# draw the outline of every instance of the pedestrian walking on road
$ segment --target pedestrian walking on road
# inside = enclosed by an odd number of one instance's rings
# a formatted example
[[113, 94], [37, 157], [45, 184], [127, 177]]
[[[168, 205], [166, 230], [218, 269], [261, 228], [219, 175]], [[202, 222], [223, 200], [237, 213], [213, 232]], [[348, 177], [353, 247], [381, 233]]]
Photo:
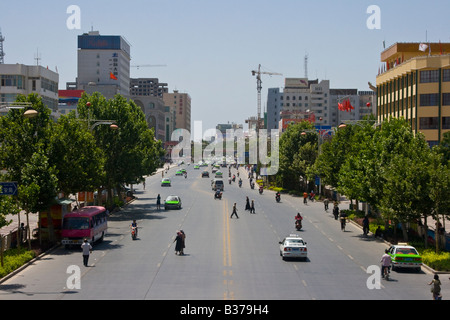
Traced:
[[180, 230], [182, 241], [182, 246], [181, 253], [179, 254], [184, 255], [185, 242], [186, 236], [185, 232], [182, 230]]
[[367, 215], [366, 215], [363, 220], [363, 234], [366, 235], [369, 233], [369, 220]]
[[441, 283], [437, 274], [435, 274], [433, 280], [428, 284], [431, 285], [431, 291], [433, 299], [434, 300], [441, 300], [442, 298], [441, 293], [440, 295], [441, 289]]
[[307, 204], [307, 199], [308, 195], [305, 191], [303, 194], [304, 201], [303, 199], [304, 204]]
[[229, 217], [232, 218], [234, 214], [235, 215], [236, 215], [237, 218], [239, 218], [237, 214], [237, 212], [236, 203], [234, 203], [231, 216]]
[[245, 210], [250, 210], [251, 206], [250, 208], [250, 204], [248, 196], [246, 198], [246, 203]]
[[89, 243], [87, 239], [84, 239], [84, 241], [82, 245], [81, 244], [83, 259], [83, 265], [87, 267], [88, 266], [88, 262], [90, 254], [91, 252], [92, 254], [92, 247], [90, 243]]
[[324, 201], [324, 207], [325, 211], [328, 211], [329, 203], [329, 202], [328, 198], [325, 198]]
[[158, 194], [157, 199], [157, 209], [160, 210], [161, 206], [161, 198], [160, 194]]
[[175, 253], [177, 256], [177, 254], [181, 255], [183, 250], [183, 240], [182, 235], [180, 231], [178, 231], [175, 239], [174, 242], [176, 242], [175, 249]]
[[254, 200], [252, 200], [250, 208], [250, 213], [254, 213], [253, 214], [255, 213]]

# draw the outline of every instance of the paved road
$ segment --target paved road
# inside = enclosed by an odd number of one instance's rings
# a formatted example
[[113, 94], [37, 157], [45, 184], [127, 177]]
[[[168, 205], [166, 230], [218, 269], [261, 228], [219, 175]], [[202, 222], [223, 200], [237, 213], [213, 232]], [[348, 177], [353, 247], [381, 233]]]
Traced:
[[[360, 228], [349, 224], [345, 232], [341, 231], [338, 222], [332, 218], [331, 212], [325, 213], [321, 203], [303, 204], [301, 199], [283, 195], [281, 203], [275, 203], [273, 192], [266, 191], [260, 196], [257, 190], [251, 190], [246, 178], [242, 188], [226, 183], [223, 200], [214, 200], [209, 178], [200, 178], [200, 171], [188, 166], [188, 179], [175, 175], [175, 167], [166, 176], [172, 177], [172, 187], [160, 187], [160, 175], [147, 178], [145, 191], [141, 185], [136, 188], [138, 199], [110, 218], [108, 234], [103, 242], [95, 245], [87, 268], [82, 265], [81, 251], [75, 250], [57, 249], [0, 285], [0, 300], [12, 299], [69, 300], [91, 299], [120, 300], [332, 300], [340, 299], [377, 300], [396, 299], [429, 300], [431, 296], [427, 284], [433, 276], [425, 270], [419, 273], [404, 271], [392, 272], [392, 282], [382, 280], [379, 288], [370, 289], [370, 284], [376, 284], [367, 271], [370, 266], [377, 266], [386, 245], [372, 238], [363, 237]], [[299, 210], [304, 217], [302, 231], [298, 232], [308, 243], [308, 261], [283, 261], [279, 254], [279, 241], [294, 231], [294, 216]], [[156, 210], [156, 197], [159, 192], [163, 198], [170, 194], [177, 194], [183, 199], [182, 210]], [[175, 255], [173, 242], [178, 229], [182, 229], [187, 233], [185, 256]], [[68, 270], [73, 265], [81, 271], [81, 288], [73, 288], [72, 271]], [[138, 240], [133, 241], [129, 234], [129, 225], [136, 218], [140, 227]], [[251, 214], [244, 209], [246, 195], [255, 200], [256, 214]], [[237, 202], [239, 219], [230, 218], [233, 202]], [[448, 281], [443, 279], [443, 296], [449, 298]]]

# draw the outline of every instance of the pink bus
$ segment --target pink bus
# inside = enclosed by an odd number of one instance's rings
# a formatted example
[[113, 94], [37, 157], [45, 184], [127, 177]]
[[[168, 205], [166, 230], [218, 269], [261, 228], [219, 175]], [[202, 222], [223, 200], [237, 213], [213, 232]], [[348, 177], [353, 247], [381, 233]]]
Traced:
[[81, 245], [84, 239], [87, 238], [92, 244], [98, 240], [102, 241], [107, 230], [107, 216], [106, 209], [101, 206], [87, 206], [67, 214], [63, 217], [62, 236], [62, 243], [67, 247], [71, 245]]

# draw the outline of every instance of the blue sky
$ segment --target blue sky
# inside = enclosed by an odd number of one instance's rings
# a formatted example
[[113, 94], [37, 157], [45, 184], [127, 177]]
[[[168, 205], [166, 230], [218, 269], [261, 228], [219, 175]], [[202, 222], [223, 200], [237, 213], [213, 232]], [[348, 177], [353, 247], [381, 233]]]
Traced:
[[[368, 91], [368, 81], [374, 83], [380, 64], [380, 57], [384, 40], [387, 47], [397, 42], [423, 42], [426, 37], [433, 42], [450, 42], [450, 0], [417, 1], [351, 0], [332, 1], [324, 0], [311, 1], [297, 0], [243, 0], [239, 1], [195, 0], [131, 0], [127, 1], [107, 0], [34, 1], [4, 1], [0, 6], [0, 27], [4, 37], [5, 63], [36, 64], [34, 59], [39, 49], [40, 64], [54, 70], [57, 66], [60, 77], [59, 89], [64, 89], [66, 82], [75, 80], [77, 67], [77, 36], [94, 28], [104, 35], [123, 35], [131, 45], [132, 65], [147, 64], [166, 64], [166, 67], [131, 69], [131, 77], [155, 77], [168, 84], [169, 91], [177, 90], [189, 93], [192, 99], [192, 123], [196, 120], [203, 120], [203, 129], [212, 128], [218, 123], [234, 122], [243, 124], [245, 119], [256, 114], [257, 102], [256, 79], [251, 73], [261, 63], [263, 71], [282, 73], [284, 76], [263, 76], [262, 105], [264, 109], [268, 88], [283, 87], [285, 77], [304, 77], [304, 54], [309, 56], [308, 71], [309, 79], [330, 80], [331, 88], [355, 88]], [[66, 12], [69, 5], [78, 5], [81, 11], [81, 30], [69, 30], [65, 24], [69, 16]], [[369, 30], [366, 23], [370, 15], [366, 10], [371, 4], [380, 7], [381, 30]]]

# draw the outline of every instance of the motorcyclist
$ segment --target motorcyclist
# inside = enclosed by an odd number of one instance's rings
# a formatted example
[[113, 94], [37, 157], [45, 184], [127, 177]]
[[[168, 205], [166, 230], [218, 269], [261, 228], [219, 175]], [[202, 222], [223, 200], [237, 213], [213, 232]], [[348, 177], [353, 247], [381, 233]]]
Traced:
[[277, 192], [275, 196], [277, 202], [279, 202], [281, 200], [281, 196], [280, 192]]
[[242, 187], [242, 180], [240, 177], [238, 184], [239, 182], [239, 187]]
[[297, 228], [301, 228], [302, 224], [303, 217], [302, 217], [300, 213], [296, 213], [298, 214], [295, 217], [295, 225]]
[[135, 218], [130, 226], [130, 229], [133, 229], [134, 227], [136, 236], [137, 238], [138, 230], [138, 226], [136, 221]]
[[335, 220], [337, 220], [339, 216], [339, 208], [337, 202], [335, 202], [334, 205], [333, 210], [333, 214], [335, 218]]
[[220, 189], [216, 189], [215, 196], [215, 198], [221, 198], [221, 193]]
[[259, 193], [262, 194], [263, 192], [263, 185], [260, 185], [259, 188]]
[[339, 214], [341, 225], [341, 230], [343, 230], [344, 232], [345, 228], [347, 215], [346, 215], [345, 211], [341, 211], [340, 216]]

